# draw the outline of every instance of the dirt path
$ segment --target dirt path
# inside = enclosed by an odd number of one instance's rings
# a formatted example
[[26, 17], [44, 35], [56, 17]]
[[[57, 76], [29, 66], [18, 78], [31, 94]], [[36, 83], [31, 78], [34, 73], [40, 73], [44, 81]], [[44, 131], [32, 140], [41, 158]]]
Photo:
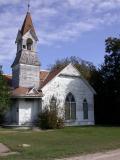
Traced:
[[64, 160], [120, 160], [120, 149], [116, 149], [118, 150], [109, 151], [109, 152], [100, 153], [92, 154], [81, 156], [68, 158], [61, 159]]
[[10, 149], [5, 145], [1, 143], [0, 144], [0, 154], [10, 152]]
[[11, 152], [9, 148], [5, 145], [1, 143], [0, 144], [0, 158], [2, 156], [6, 156], [11, 155], [18, 154], [18, 152]]

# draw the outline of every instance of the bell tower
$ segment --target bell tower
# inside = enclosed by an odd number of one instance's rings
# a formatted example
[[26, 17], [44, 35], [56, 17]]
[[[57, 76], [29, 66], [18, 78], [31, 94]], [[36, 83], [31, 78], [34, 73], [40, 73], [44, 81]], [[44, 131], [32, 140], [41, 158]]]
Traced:
[[18, 31], [18, 34], [16, 40], [17, 47], [17, 51], [15, 59], [11, 67], [12, 67], [12, 83], [14, 88], [23, 87], [32, 87], [39, 88], [40, 82], [40, 63], [38, 57], [37, 58], [36, 48], [38, 40], [33, 24], [30, 12], [28, 11], [27, 13], [21, 29], [21, 30]]

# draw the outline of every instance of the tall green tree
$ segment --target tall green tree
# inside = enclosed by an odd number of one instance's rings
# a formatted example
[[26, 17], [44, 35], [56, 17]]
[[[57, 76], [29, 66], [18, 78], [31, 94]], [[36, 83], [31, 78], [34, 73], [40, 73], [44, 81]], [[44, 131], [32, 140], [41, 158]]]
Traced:
[[105, 89], [107, 90], [104, 90], [105, 94], [105, 95], [118, 96], [120, 95], [120, 39], [118, 38], [113, 38], [109, 37], [111, 38], [106, 39], [106, 54], [104, 58], [104, 62], [102, 66], [101, 67], [101, 73], [104, 81], [105, 87], [106, 85]]
[[8, 109], [10, 105], [10, 91], [5, 79], [5, 78], [2, 71], [2, 67], [0, 65], [0, 123], [2, 123], [4, 118], [4, 116]]
[[101, 66], [100, 73], [102, 77], [102, 84], [100, 94], [101, 100], [99, 100], [99, 105], [102, 105], [98, 107], [100, 112], [99, 117], [101, 116], [101, 120], [103, 120], [103, 122], [111, 124], [120, 124], [120, 39], [118, 38], [110, 37], [108, 38], [107, 38], [105, 42], [106, 48], [106, 54], [104, 58], [104, 62]]

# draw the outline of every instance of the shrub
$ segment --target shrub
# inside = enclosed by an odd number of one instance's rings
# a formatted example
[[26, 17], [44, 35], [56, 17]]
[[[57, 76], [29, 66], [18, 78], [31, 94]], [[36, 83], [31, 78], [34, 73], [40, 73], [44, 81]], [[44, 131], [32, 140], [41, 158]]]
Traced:
[[63, 118], [62, 118], [58, 116], [58, 112], [59, 112], [60, 115], [60, 108], [59, 111], [58, 110], [58, 105], [59, 107], [57, 100], [57, 98], [53, 96], [51, 98], [51, 99], [48, 106], [46, 106], [44, 110], [39, 114], [38, 119], [38, 126], [43, 129], [54, 129], [59, 128], [59, 129], [64, 127], [64, 122]]
[[63, 128], [64, 124], [64, 122], [62, 118], [58, 117], [57, 112], [58, 111], [46, 109], [41, 113], [39, 114], [38, 119], [38, 126], [42, 129], [56, 129], [59, 128], [57, 129]]
[[63, 118], [58, 117], [57, 122], [57, 128], [60, 129], [64, 127], [64, 122]]

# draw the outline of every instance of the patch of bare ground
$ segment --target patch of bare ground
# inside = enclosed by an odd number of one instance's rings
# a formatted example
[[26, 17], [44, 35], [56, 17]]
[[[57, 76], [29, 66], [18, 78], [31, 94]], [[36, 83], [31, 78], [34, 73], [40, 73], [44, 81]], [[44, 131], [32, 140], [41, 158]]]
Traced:
[[72, 157], [68, 158], [60, 159], [63, 160], [120, 160], [120, 149], [116, 149], [118, 150], [113, 150], [111, 151], [98, 153], [85, 155], [81, 156]]
[[7, 155], [19, 154], [16, 152], [11, 152], [11, 150], [5, 145], [1, 143], [0, 144], [0, 156], [9, 156]]

